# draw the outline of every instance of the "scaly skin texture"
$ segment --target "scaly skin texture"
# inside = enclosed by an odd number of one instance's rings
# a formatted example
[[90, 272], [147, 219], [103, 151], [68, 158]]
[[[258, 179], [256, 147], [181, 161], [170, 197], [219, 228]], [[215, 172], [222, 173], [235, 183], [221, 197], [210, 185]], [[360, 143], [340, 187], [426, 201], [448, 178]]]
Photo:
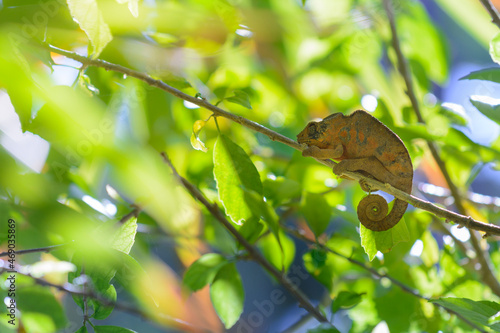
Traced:
[[[332, 159], [340, 162], [334, 169], [335, 174], [340, 174], [346, 171], [357, 172], [381, 181], [407, 193], [411, 193], [412, 186], [413, 170], [411, 159], [404, 144], [398, 136], [377, 119], [365, 111], [358, 110], [347, 116], [340, 113], [333, 114], [318, 122], [310, 122], [298, 136], [298, 142], [309, 146], [302, 152], [303, 156], [310, 156], [320, 159]], [[357, 212], [360, 222], [367, 228], [374, 231], [385, 231], [395, 226], [403, 216], [408, 204], [396, 198], [391, 212], [387, 215], [388, 207], [387, 203], [381, 196], [370, 194], [363, 199], [358, 206]], [[361, 183], [362, 189], [368, 192], [373, 192], [366, 184]]]

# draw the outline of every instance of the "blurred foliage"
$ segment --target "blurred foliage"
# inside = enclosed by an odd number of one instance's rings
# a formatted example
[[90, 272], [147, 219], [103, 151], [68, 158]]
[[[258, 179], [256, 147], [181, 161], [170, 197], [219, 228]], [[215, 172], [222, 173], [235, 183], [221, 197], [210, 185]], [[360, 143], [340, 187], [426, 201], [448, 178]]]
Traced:
[[[297, 285], [311, 275], [320, 285], [313, 299], [332, 322], [315, 327], [310, 332], [366, 332], [386, 325], [391, 332], [469, 332], [472, 328], [459, 317], [444, 311], [448, 308], [482, 329], [498, 329], [499, 294], [484, 282], [469, 243], [459, 240], [441, 221], [426, 212], [410, 208], [396, 227], [381, 234], [360, 227], [355, 210], [365, 193], [352, 181], [337, 179], [329, 169], [278, 142], [182, 100], [125, 74], [76, 63], [44, 47], [48, 44], [141, 71], [180, 90], [295, 139], [309, 120], [365, 107], [404, 140], [419, 175], [414, 187], [425, 181], [441, 187], [445, 184], [428, 152], [424, 140], [434, 140], [454, 182], [464, 195], [484, 164], [498, 167], [500, 137], [485, 145], [467, 138], [470, 117], [440, 102], [439, 90], [448, 84], [452, 61], [445, 33], [433, 22], [427, 8], [419, 1], [394, 1], [399, 40], [412, 72], [416, 91], [427, 125], [417, 123], [398, 72], [387, 17], [379, 0], [302, 0], [214, 0], [152, 1], [120, 0], [0, 1], [0, 120], [5, 123], [14, 111], [21, 135], [49, 143], [47, 157], [39, 152], [8, 150], [8, 129], [2, 125], [0, 156], [0, 221], [15, 220], [16, 250], [63, 244], [47, 254], [34, 253], [15, 257], [17, 314], [15, 326], [7, 322], [9, 309], [1, 306], [0, 332], [133, 332], [112, 315], [121, 310], [112, 304], [125, 298], [159, 327], [197, 332], [205, 329], [216, 333], [230, 327], [255, 332], [266, 331], [267, 326], [297, 317], [273, 310], [284, 302], [285, 294], [275, 288], [259, 311], [262, 322], [254, 327], [245, 310], [255, 302], [251, 285], [269, 277], [239, 269], [248, 255], [233, 237], [177, 183], [159, 153], [166, 150], [178, 172], [220, 207], [237, 229], [273, 265]], [[495, 27], [478, 1], [467, 0], [462, 7], [449, 0], [439, 0], [437, 5], [458, 24], [455, 28], [479, 42], [497, 63], [500, 49]], [[471, 216], [496, 224], [500, 219], [498, 205], [479, 205], [472, 201], [467, 203]], [[487, 117], [499, 123], [499, 100], [474, 95], [470, 101]], [[101, 299], [74, 294], [72, 301], [56, 290], [36, 283], [30, 276], [85, 292], [92, 289]], [[463, 79], [500, 83], [498, 67], [471, 73]], [[499, 276], [500, 258], [495, 240], [480, 241], [490, 256], [494, 276]], [[80, 309], [78, 323], [70, 323], [66, 311], [76, 304]], [[44, 160], [40, 170], [31, 169], [21, 156]], [[160, 240], [169, 240], [172, 254], [155, 251]], [[0, 228], [1, 246], [7, 252], [8, 227]], [[9, 282], [1, 284], [0, 295], [8, 305]], [[5, 257], [3, 277], [7, 280], [9, 259]], [[449, 199], [438, 202], [451, 210]], [[304, 266], [308, 274], [297, 273]]]

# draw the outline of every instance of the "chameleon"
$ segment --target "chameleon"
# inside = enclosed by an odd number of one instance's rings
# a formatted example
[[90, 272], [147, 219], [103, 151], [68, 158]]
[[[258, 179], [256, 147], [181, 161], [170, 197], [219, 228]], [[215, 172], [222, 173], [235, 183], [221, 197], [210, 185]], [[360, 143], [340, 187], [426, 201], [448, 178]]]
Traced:
[[[412, 189], [413, 169], [411, 158], [406, 147], [401, 139], [392, 131], [376, 118], [364, 110], [357, 110], [347, 116], [341, 113], [335, 113], [318, 122], [310, 122], [297, 136], [299, 143], [308, 146], [301, 154], [319, 159], [332, 159], [339, 162], [333, 169], [334, 174], [340, 175], [346, 171], [357, 172], [363, 175], [391, 185], [396, 188], [410, 194]], [[360, 181], [361, 188], [369, 194], [360, 201], [357, 208], [358, 218], [363, 226], [374, 231], [385, 231], [395, 226], [402, 218], [407, 208], [408, 203], [396, 198], [392, 209], [388, 215], [388, 204], [382, 196], [370, 193], [377, 191], [372, 189], [365, 183]], [[350, 179], [346, 175], [340, 177]]]

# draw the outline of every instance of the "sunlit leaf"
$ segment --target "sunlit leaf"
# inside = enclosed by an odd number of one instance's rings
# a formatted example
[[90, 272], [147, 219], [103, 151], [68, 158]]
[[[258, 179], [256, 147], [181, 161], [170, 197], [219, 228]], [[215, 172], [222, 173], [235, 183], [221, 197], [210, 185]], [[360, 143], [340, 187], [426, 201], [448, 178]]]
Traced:
[[495, 37], [491, 39], [490, 43], [490, 47], [489, 49], [490, 55], [493, 61], [497, 63], [500, 63], [500, 33], [498, 33]]
[[244, 189], [245, 193], [244, 194], [245, 201], [248, 206], [256, 216], [261, 217], [279, 242], [279, 224], [278, 226], [279, 217], [268, 203], [264, 201], [262, 195], [257, 193], [254, 191], [249, 191]]
[[117, 2], [121, 4], [126, 3], [128, 3], [128, 8], [133, 16], [136, 17], [140, 16], [139, 15], [139, 0], [117, 0]]
[[159, 44], [165, 46], [167, 46], [178, 41], [180, 39], [179, 38], [171, 34], [156, 32], [146, 32], [145, 35], [146, 35], [155, 41]]
[[304, 192], [301, 205], [301, 210], [309, 226], [316, 236], [317, 237], [321, 235], [326, 229], [329, 223], [331, 215], [331, 207], [327, 202], [322, 194], [316, 193]]
[[392, 228], [385, 231], [373, 231], [364, 227], [361, 223], [360, 226], [361, 244], [369, 258], [370, 262], [373, 259], [378, 251], [384, 253], [388, 252], [396, 245], [400, 242], [406, 242], [410, 240], [410, 235], [405, 222], [404, 217]]
[[447, 297], [445, 298], [440, 298], [435, 300], [431, 300], [431, 302], [444, 306], [463, 316], [475, 324], [482, 326], [487, 326], [496, 331], [500, 331], [500, 323], [489, 324], [489, 319], [497, 314], [500, 310], [500, 304], [495, 302], [487, 301], [475, 301], [465, 298], [457, 298]]
[[262, 251], [267, 260], [272, 264], [279, 270], [288, 271], [288, 270], [294, 259], [296, 251], [295, 250], [295, 245], [292, 239], [281, 232], [278, 238], [273, 235], [269, 234], [261, 238], [258, 243], [259, 247]]
[[87, 333], [88, 331], [85, 325], [81, 327], [80, 326], [80, 330], [79, 328], [75, 333]]
[[193, 132], [191, 136], [190, 142], [194, 149], [199, 150], [205, 152], [209, 151], [208, 150], [203, 142], [200, 140], [199, 135], [200, 132], [206, 124], [206, 121], [201, 120], [197, 120], [193, 125]]
[[210, 296], [215, 309], [218, 315], [223, 322], [226, 328], [231, 328], [238, 320], [243, 310], [244, 290], [240, 276], [236, 268], [235, 264], [227, 264], [219, 270], [210, 288]]
[[240, 105], [248, 109], [252, 109], [252, 108], [249, 95], [245, 92], [241, 90], [234, 90], [234, 95], [226, 98], [224, 99], [226, 100], [233, 103]]
[[42, 315], [47, 318], [43, 320], [48, 320], [50, 324], [56, 329], [61, 329], [65, 327], [67, 320], [62, 306], [49, 289], [39, 286], [33, 286], [31, 287], [27, 287], [16, 290], [15, 298], [17, 307], [21, 313], [30, 313]]
[[79, 25], [81, 29], [85, 32], [93, 47], [93, 57], [98, 57], [107, 44], [113, 39], [109, 28], [103, 17], [96, 0], [67, 0], [68, 5], [72, 17]]
[[470, 99], [471, 103], [485, 116], [499, 124], [500, 124], [500, 100], [491, 100], [491, 103], [486, 103], [482, 97], [480, 101], [480, 96], [472, 96]]
[[495, 67], [493, 68], [488, 68], [476, 71], [474, 71], [465, 76], [461, 77], [460, 80], [478, 80], [489, 81], [493, 82], [500, 83], [500, 68]]
[[245, 202], [245, 192], [243, 188], [254, 191], [258, 194], [262, 195], [262, 184], [256, 168], [244, 150], [224, 135], [220, 135], [214, 147], [214, 172], [220, 199], [223, 203], [227, 215], [231, 217], [232, 221], [238, 224], [242, 224], [246, 220], [255, 215]]
[[438, 245], [431, 232], [427, 231], [423, 233], [422, 240], [424, 246], [421, 257], [423, 262], [427, 267], [431, 267], [439, 261], [439, 250]]
[[206, 285], [211, 284], [215, 276], [221, 267], [227, 264], [227, 260], [222, 256], [218, 254], [214, 253], [209, 253], [202, 256], [189, 267], [185, 274], [183, 279], [183, 283], [193, 291], [196, 291], [202, 288]]
[[331, 309], [332, 313], [334, 313], [341, 309], [347, 309], [353, 307], [362, 301], [362, 299], [363, 293], [360, 294], [348, 291], [341, 291], [333, 301], [331, 305]]
[[[92, 300], [94, 304], [94, 313], [92, 317], [98, 320], [102, 320], [107, 318], [113, 311], [114, 310], [114, 306], [113, 305], [109, 306], [108, 305], [104, 305], [99, 302]], [[116, 302], [117, 297], [117, 293], [115, 287], [111, 284], [105, 292], [101, 294], [104, 297], [112, 302]]]
[[112, 247], [117, 250], [123, 252], [127, 254], [129, 253], [134, 243], [137, 230], [137, 217], [132, 217], [122, 225], [121, 225], [119, 230], [114, 234], [113, 240]]

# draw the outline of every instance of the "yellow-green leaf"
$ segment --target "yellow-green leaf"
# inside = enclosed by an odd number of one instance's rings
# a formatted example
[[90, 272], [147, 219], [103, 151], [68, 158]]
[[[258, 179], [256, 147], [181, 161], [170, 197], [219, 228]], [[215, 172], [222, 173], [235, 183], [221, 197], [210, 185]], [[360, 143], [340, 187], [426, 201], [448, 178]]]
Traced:
[[85, 32], [93, 47], [92, 57], [97, 58], [106, 45], [113, 39], [108, 25], [104, 20], [96, 0], [67, 0], [68, 6], [72, 17], [79, 25], [81, 29]]

